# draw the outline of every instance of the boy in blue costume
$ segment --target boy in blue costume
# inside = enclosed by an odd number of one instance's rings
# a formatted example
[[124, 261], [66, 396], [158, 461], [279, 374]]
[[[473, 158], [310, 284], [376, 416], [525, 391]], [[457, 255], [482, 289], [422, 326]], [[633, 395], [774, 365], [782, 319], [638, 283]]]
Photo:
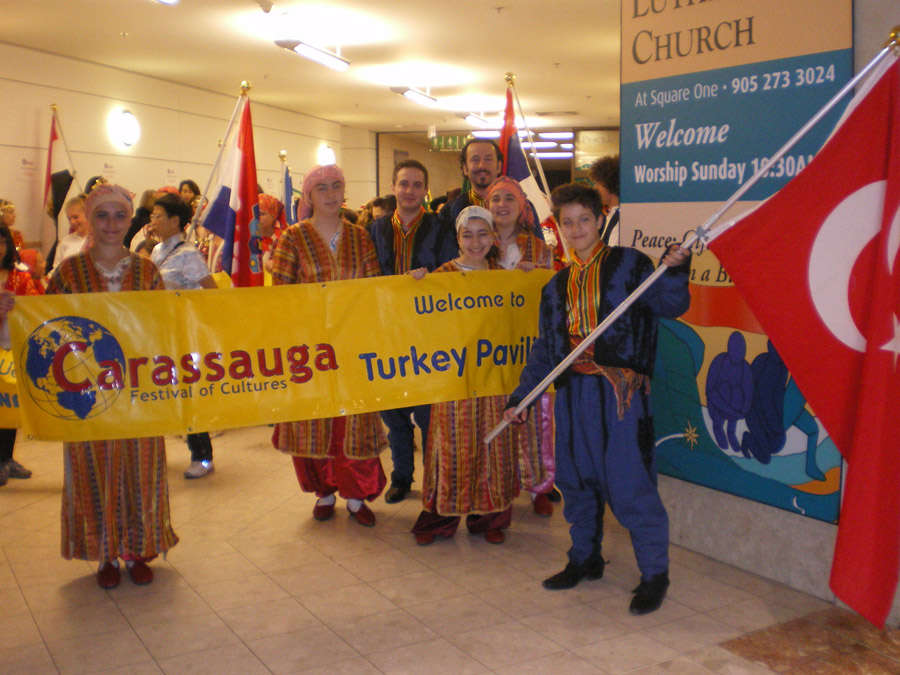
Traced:
[[[572, 540], [565, 569], [542, 583], [550, 590], [572, 588], [583, 579], [601, 579], [605, 563], [601, 551], [603, 514], [607, 502], [620, 523], [629, 530], [641, 576], [629, 610], [636, 615], [658, 610], [668, 587], [668, 516], [658, 493], [649, 387], [655, 359], [658, 317], [676, 318], [689, 307], [690, 252], [672, 244], [661, 261], [670, 268], [556, 380], [556, 483], [565, 497], [564, 513]], [[517, 387], [509, 399], [505, 417], [514, 424], [525, 421], [527, 411], [516, 417], [512, 409], [654, 270], [652, 259], [632, 248], [605, 246], [599, 235], [605, 219], [600, 194], [584, 185], [566, 184], [553, 191], [553, 211], [568, 246], [574, 251], [573, 262], [554, 276], [542, 290], [539, 333]]]

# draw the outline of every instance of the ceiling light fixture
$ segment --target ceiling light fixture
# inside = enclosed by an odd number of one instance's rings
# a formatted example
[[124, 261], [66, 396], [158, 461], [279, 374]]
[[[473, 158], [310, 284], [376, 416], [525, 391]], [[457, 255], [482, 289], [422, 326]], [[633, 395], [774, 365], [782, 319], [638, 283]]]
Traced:
[[484, 128], [491, 126], [489, 122], [485, 118], [480, 116], [473, 113], [457, 113], [458, 116], [473, 126], [476, 126]]
[[574, 132], [570, 131], [564, 132], [539, 132], [539, 137], [549, 140], [570, 140], [574, 138]]
[[390, 87], [391, 91], [407, 98], [421, 105], [432, 107], [437, 104], [437, 100], [428, 94], [411, 87]]
[[558, 143], [554, 141], [532, 141], [528, 140], [530, 141], [526, 141], [525, 146], [530, 149], [538, 149], [543, 150], [555, 148], [558, 146]]
[[539, 152], [537, 153], [532, 152], [528, 153], [533, 157], [537, 157], [541, 159], [565, 159], [572, 158], [575, 154], [572, 152]]
[[173, 5], [178, 4], [179, 0], [157, 0], [159, 3], [167, 5]]
[[472, 132], [472, 136], [476, 138], [492, 139], [496, 139], [500, 138], [501, 132], [498, 130], [477, 130]]
[[276, 40], [275, 42], [278, 46], [333, 69], [339, 71], [345, 71], [349, 68], [350, 62], [339, 55], [322, 48], [297, 40]]
[[574, 148], [574, 144], [572, 143], [560, 143], [560, 148], [564, 150], [573, 150]]

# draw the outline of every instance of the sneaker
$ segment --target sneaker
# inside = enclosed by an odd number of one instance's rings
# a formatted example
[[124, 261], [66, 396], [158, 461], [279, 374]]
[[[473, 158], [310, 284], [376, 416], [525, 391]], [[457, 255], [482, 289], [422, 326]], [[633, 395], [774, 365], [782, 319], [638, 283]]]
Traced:
[[183, 474], [186, 479], [198, 479], [206, 476], [214, 472], [214, 466], [212, 460], [205, 460], [201, 461], [192, 461], [187, 469]]
[[0, 462], [0, 486], [6, 485], [8, 481], [9, 476], [8, 469], [5, 462]]
[[110, 562], [104, 562], [98, 570], [96, 577], [98, 586], [105, 589], [111, 589], [117, 587], [120, 582], [120, 574], [118, 566]]
[[32, 475], [32, 471], [27, 469], [15, 460], [11, 458], [5, 464], [7, 472], [9, 478], [20, 479], [29, 479]]

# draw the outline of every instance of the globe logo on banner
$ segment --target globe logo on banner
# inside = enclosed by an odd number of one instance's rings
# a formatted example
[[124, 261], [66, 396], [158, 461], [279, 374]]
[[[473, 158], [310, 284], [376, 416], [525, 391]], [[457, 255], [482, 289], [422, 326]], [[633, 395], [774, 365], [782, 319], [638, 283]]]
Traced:
[[61, 419], [75, 421], [97, 416], [111, 406], [121, 391], [103, 378], [113, 369], [124, 373], [125, 358], [122, 348], [108, 329], [96, 322], [82, 317], [66, 316], [47, 321], [33, 331], [24, 344], [21, 361], [24, 365], [25, 376], [22, 380], [29, 396], [45, 412]]

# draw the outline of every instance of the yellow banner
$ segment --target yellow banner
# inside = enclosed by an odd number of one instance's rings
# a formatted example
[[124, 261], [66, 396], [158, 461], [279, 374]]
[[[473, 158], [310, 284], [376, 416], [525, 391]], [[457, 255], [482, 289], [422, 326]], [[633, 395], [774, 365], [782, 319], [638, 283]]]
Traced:
[[18, 428], [21, 424], [19, 410], [18, 391], [16, 381], [13, 357], [10, 350], [0, 348], [0, 428]]
[[515, 387], [536, 330], [541, 288], [553, 273], [546, 270], [432, 274], [418, 282], [407, 276], [274, 287], [193, 291], [128, 292], [19, 298], [9, 318], [19, 383], [23, 428], [35, 437], [45, 440], [86, 440], [137, 437], [239, 427], [298, 419], [328, 417], [509, 392]]

